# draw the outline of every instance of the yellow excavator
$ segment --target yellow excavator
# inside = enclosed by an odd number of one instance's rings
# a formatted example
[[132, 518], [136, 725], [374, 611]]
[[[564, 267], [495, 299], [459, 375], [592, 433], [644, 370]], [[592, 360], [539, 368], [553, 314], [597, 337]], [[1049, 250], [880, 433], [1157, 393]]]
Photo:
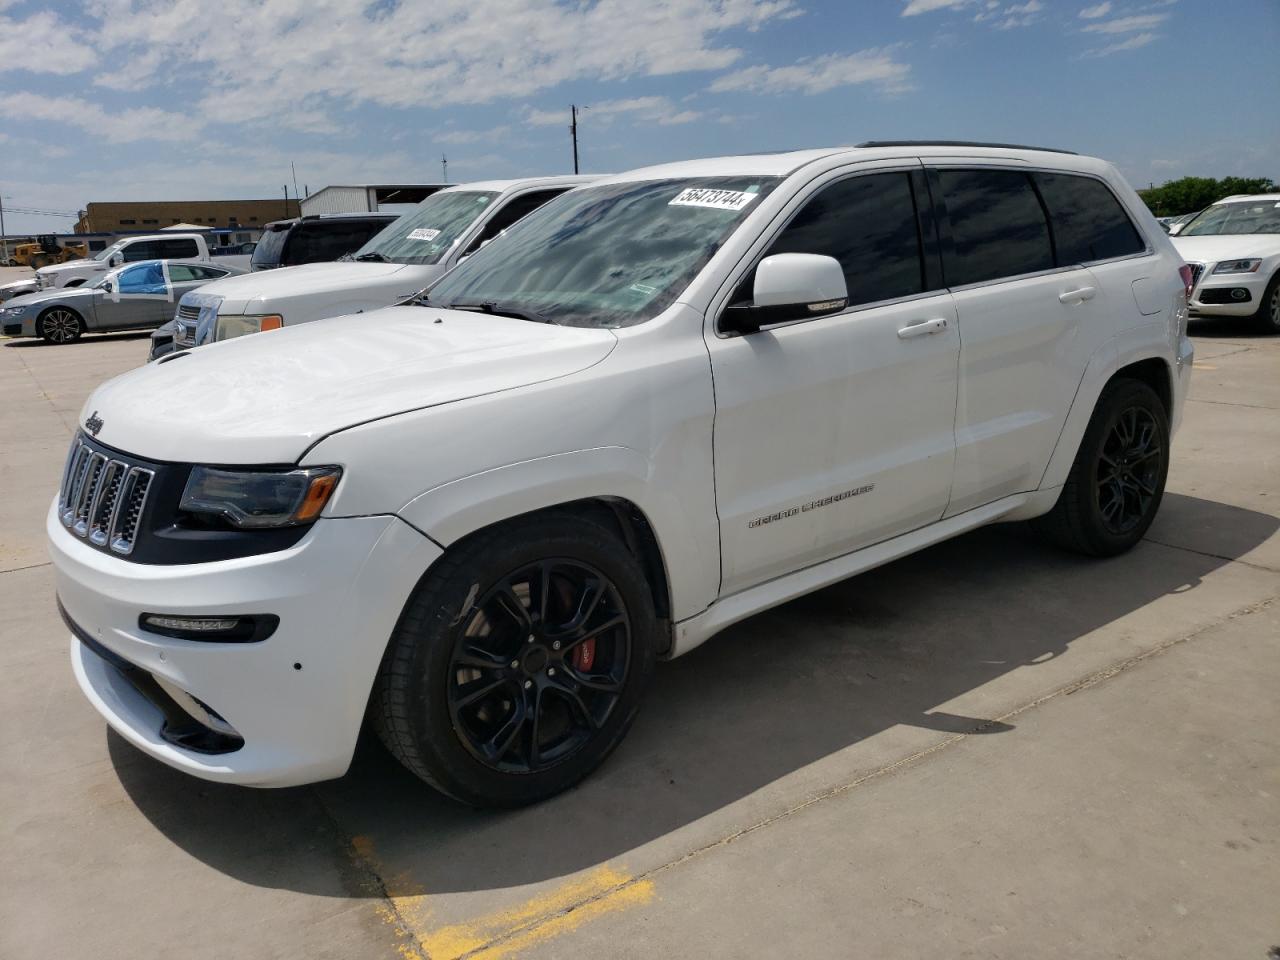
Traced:
[[87, 258], [89, 254], [88, 245], [85, 241], [65, 241], [60, 246], [55, 235], [39, 235], [34, 243], [19, 244], [12, 248], [11, 259], [14, 265], [27, 266], [36, 269], [52, 264], [60, 264], [71, 260]]

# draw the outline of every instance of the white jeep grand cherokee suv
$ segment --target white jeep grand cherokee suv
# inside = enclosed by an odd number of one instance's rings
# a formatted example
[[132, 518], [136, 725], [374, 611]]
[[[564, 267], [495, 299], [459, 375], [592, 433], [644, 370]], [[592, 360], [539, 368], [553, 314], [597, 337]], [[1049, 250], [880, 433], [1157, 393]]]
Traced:
[[[991, 521], [1033, 518], [1051, 538], [1090, 555], [1114, 555], [1136, 544], [1157, 512], [1191, 367], [1182, 261], [1143, 204], [1107, 162], [1024, 147], [877, 143], [848, 148], [682, 162], [608, 178], [552, 201], [437, 282], [425, 300], [178, 354], [102, 385], [87, 402], [47, 524], [75, 674], [85, 694], [122, 736], [157, 759], [203, 778], [255, 785], [299, 784], [344, 773], [366, 713], [396, 757], [433, 786], [472, 805], [521, 805], [565, 789], [600, 763], [625, 735], [657, 660], [686, 653], [734, 621]], [[176, 392], [185, 400], [180, 425], [170, 415]]]
[[1194, 286], [1190, 301], [1190, 317], [1250, 317], [1265, 333], [1280, 334], [1280, 193], [1250, 196], [1232, 196], [1209, 206], [1188, 223], [1171, 242], [1192, 268]]

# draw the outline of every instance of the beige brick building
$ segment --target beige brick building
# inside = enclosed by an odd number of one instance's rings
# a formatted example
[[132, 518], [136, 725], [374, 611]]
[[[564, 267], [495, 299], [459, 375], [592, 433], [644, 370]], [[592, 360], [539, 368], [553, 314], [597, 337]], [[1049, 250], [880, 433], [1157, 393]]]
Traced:
[[181, 223], [199, 225], [210, 229], [234, 227], [258, 228], [271, 221], [300, 216], [298, 200], [280, 198], [271, 200], [158, 201], [148, 202], [92, 202], [87, 205], [75, 227], [76, 234], [99, 233], [149, 232]]

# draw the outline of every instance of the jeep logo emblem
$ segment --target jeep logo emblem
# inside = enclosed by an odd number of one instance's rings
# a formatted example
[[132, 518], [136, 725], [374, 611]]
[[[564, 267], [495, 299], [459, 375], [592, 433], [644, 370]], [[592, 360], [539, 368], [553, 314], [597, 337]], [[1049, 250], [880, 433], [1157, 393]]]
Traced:
[[85, 422], [85, 429], [89, 431], [95, 438], [104, 425], [104, 421], [97, 415], [96, 409]]

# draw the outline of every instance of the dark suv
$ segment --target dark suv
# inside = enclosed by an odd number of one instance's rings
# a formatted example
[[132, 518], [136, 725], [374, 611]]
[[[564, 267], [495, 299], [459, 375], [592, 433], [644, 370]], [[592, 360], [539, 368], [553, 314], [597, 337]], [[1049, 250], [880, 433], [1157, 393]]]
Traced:
[[265, 227], [251, 258], [251, 269], [256, 271], [316, 262], [334, 261], [345, 254], [353, 252], [400, 215], [391, 213], [340, 213], [312, 215], [269, 223]]

